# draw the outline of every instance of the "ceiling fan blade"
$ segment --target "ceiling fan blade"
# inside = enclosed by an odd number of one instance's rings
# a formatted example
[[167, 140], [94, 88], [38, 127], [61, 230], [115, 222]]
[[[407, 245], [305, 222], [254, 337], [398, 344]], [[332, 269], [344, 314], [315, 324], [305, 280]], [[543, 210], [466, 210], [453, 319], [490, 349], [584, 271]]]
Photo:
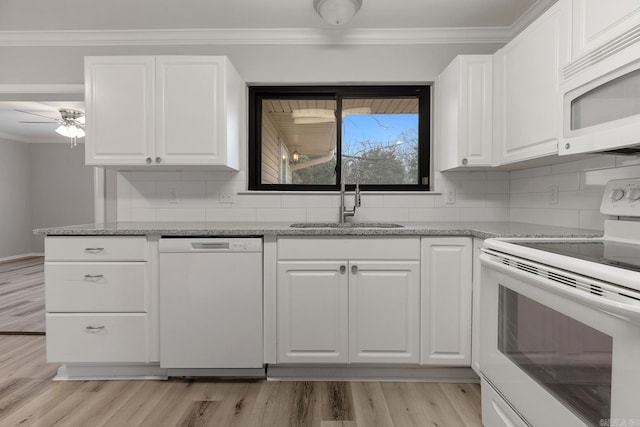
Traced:
[[58, 119], [56, 118], [52, 118], [48, 116], [43, 115], [27, 111], [15, 109], [14, 111], [16, 111], [24, 113], [41, 117], [56, 121], [57, 123]]

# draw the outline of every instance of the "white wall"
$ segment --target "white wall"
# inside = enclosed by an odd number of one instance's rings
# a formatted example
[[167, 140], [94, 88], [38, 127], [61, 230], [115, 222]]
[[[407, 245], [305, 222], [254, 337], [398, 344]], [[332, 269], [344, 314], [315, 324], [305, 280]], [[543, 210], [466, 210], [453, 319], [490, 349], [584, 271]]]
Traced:
[[93, 168], [84, 166], [84, 145], [80, 144], [72, 150], [65, 144], [41, 143], [34, 144], [0, 139], [0, 259], [35, 253], [44, 252], [43, 237], [33, 235], [34, 228], [68, 225], [93, 222]]
[[[640, 177], [640, 158], [633, 156], [602, 155], [593, 158], [550, 166], [526, 169], [511, 172], [510, 187], [510, 221], [583, 228], [603, 230], [605, 216], [600, 214], [599, 209], [606, 182], [612, 179], [635, 178]], [[558, 186], [559, 196], [557, 204], [550, 204], [550, 194], [552, 186]]]
[[315, 83], [370, 82], [431, 82], [457, 54], [477, 54], [494, 53], [503, 44], [440, 44], [416, 45], [209, 45], [187, 46], [117, 46], [37, 47], [0, 47], [0, 84], [77, 84], [83, 82], [83, 57], [91, 55], [128, 55], [183, 54], [224, 55], [228, 56], [245, 81], [256, 83]]
[[27, 144], [4, 139], [0, 139], [0, 259], [31, 252], [31, 223], [30, 214], [31, 210], [29, 148]]
[[[94, 218], [93, 205], [93, 167], [84, 166], [84, 144], [79, 144], [72, 149], [66, 144], [38, 143], [25, 144], [29, 146], [30, 193], [31, 197], [30, 228], [38, 228], [92, 223]], [[31, 252], [44, 252], [44, 236], [31, 236]]]

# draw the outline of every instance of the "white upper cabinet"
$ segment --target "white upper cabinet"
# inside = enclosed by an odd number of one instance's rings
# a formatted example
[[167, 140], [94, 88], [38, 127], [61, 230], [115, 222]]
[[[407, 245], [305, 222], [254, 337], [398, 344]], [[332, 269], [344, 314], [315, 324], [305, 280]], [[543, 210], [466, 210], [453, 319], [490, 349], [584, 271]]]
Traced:
[[85, 96], [86, 118], [85, 155], [87, 165], [128, 165], [145, 164], [145, 160], [154, 152], [155, 108], [155, 91], [154, 84], [155, 76], [154, 57], [124, 57], [116, 56], [112, 57], [85, 57]]
[[241, 79], [227, 58], [219, 56], [117, 56], [113, 57], [85, 57], [85, 92], [87, 129], [86, 144], [86, 165], [203, 165], [222, 166], [233, 169], [239, 169], [239, 146]]
[[626, 33], [640, 25], [640, 2], [636, 0], [570, 0], [572, 11], [572, 62], [585, 55], [613, 41], [620, 36], [624, 37]]
[[462, 55], [456, 57], [438, 77], [436, 91], [437, 115], [438, 119], [436, 147], [438, 154], [440, 170], [451, 170], [472, 167], [490, 167], [492, 163], [492, 148], [493, 70], [493, 55]]
[[559, 96], [560, 70], [569, 61], [569, 45], [570, 15], [567, 2], [559, 1], [503, 48], [494, 55], [495, 106], [494, 131], [495, 164], [500, 165], [556, 154], [559, 131]]

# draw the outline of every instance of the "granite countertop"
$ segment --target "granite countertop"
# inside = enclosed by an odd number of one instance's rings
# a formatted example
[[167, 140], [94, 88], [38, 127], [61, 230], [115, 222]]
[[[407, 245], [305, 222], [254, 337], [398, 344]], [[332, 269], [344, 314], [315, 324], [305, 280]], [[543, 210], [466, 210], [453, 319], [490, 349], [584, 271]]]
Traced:
[[60, 227], [36, 229], [33, 233], [38, 235], [75, 236], [87, 235], [96, 236], [154, 235], [171, 236], [257, 236], [269, 235], [290, 236], [325, 236], [348, 235], [360, 236], [409, 235], [434, 236], [471, 236], [480, 238], [505, 237], [600, 237], [603, 231], [512, 222], [445, 222], [401, 223], [402, 228], [379, 228], [357, 227], [331, 228], [291, 228], [291, 222], [181, 222], [118, 222], [102, 224], [89, 224]]

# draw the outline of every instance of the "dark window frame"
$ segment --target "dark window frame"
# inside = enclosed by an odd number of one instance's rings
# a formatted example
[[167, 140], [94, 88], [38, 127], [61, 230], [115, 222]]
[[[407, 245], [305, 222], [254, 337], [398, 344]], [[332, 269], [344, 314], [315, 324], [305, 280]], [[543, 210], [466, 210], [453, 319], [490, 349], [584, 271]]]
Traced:
[[[362, 191], [429, 191], [430, 156], [431, 90], [430, 85], [392, 86], [300, 86], [250, 86], [248, 110], [249, 116], [248, 143], [248, 189], [266, 191], [336, 191], [340, 189], [341, 170], [342, 162], [341, 131], [336, 133], [336, 151], [337, 155], [336, 172], [336, 185], [286, 184], [262, 184], [262, 99], [322, 98], [340, 100], [344, 98], [368, 98], [417, 96], [419, 104], [418, 125], [418, 162], [419, 184], [360, 184]], [[336, 129], [342, 129], [342, 114], [336, 114]], [[347, 190], [353, 190], [354, 184], [347, 184]]]

